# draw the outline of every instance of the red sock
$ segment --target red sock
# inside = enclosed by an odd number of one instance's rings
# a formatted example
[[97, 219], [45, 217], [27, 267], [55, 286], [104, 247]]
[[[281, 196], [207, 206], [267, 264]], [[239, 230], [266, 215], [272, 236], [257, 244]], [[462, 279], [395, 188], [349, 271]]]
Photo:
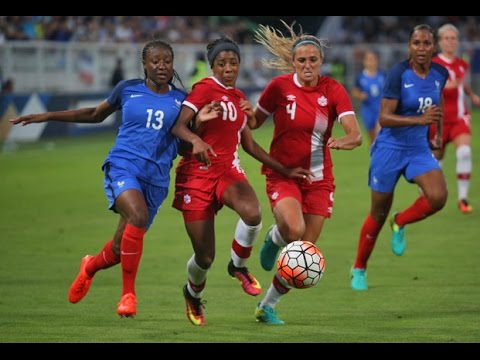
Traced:
[[109, 240], [105, 245], [103, 249], [92, 259], [94, 260], [89, 261], [85, 269], [87, 274], [91, 277], [93, 277], [97, 271], [109, 268], [119, 263], [120, 263], [120, 258], [116, 256], [114, 252], [112, 247], [113, 241]]
[[134, 286], [138, 268], [143, 248], [143, 240], [146, 230], [143, 228], [139, 228], [127, 223], [123, 234], [121, 246], [121, 257], [122, 275], [123, 285], [122, 296], [128, 293], [132, 293], [135, 294]]
[[398, 214], [395, 218], [395, 222], [398, 226], [402, 227], [408, 224], [416, 222], [422, 220], [427, 217], [435, 213], [436, 211], [432, 209], [428, 201], [425, 196], [420, 196], [410, 207]]
[[253, 246], [246, 247], [239, 244], [237, 240], [234, 239], [232, 243], [232, 249], [238, 257], [243, 259], [247, 259], [250, 257], [253, 247]]
[[359, 239], [356, 262], [355, 260], [354, 268], [365, 269], [367, 268], [367, 262], [373, 250], [379, 233], [383, 225], [384, 224], [380, 224], [372, 218], [369, 213], [362, 227]]
[[[272, 283], [276, 290], [281, 294], [285, 294], [289, 292], [290, 290], [291, 289], [286, 287], [278, 280], [277, 275], [276, 273], [273, 278]], [[278, 276], [280, 276], [279, 274]]]

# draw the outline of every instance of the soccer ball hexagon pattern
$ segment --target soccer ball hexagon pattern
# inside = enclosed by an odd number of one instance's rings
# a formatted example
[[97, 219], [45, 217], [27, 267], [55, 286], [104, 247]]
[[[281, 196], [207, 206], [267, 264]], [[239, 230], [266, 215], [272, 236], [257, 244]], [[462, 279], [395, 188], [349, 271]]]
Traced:
[[278, 272], [288, 283], [292, 287], [300, 289], [308, 288], [314, 286], [320, 279], [322, 277], [325, 270], [325, 259], [320, 249], [310, 242], [306, 241], [295, 241], [290, 243], [282, 249], [277, 260], [277, 266]]

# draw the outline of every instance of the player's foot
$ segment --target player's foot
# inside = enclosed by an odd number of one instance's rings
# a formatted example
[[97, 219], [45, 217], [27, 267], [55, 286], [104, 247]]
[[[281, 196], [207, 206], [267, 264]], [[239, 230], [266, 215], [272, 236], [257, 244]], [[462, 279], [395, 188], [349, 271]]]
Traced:
[[230, 260], [228, 267], [228, 273], [233, 277], [238, 279], [241, 283], [243, 290], [248, 294], [254, 296], [258, 296], [261, 292], [261, 286], [260, 284], [249, 271], [247, 267], [241, 267], [241, 268], [234, 266], [233, 261], [234, 260]]
[[400, 226], [396, 224], [395, 219], [398, 213], [394, 213], [390, 219], [390, 224], [392, 231], [391, 245], [392, 251], [395, 255], [400, 256], [402, 256], [406, 248], [406, 243], [404, 231], [404, 227], [400, 227]]
[[260, 262], [263, 269], [268, 271], [272, 270], [275, 264], [276, 259], [278, 251], [279, 251], [280, 247], [273, 243], [272, 238], [272, 232], [274, 225], [272, 225], [268, 230], [265, 240], [260, 252]]
[[186, 314], [188, 319], [193, 325], [200, 326], [205, 326], [206, 324], [203, 312], [205, 301], [203, 301], [199, 298], [196, 298], [191, 295], [188, 290], [187, 285], [184, 285], [183, 290], [184, 297], [186, 302]]
[[354, 268], [352, 268], [351, 273], [351, 288], [354, 290], [368, 290], [366, 269]]
[[127, 293], [121, 297], [121, 299], [117, 306], [117, 314], [121, 316], [122, 317], [132, 317], [136, 315], [136, 308], [137, 302], [136, 295], [132, 293]]
[[256, 321], [259, 322], [264, 323], [268, 325], [283, 325], [284, 321], [280, 320], [277, 315], [275, 309], [267, 305], [265, 305], [261, 307], [260, 304], [262, 303], [258, 303], [255, 313]]
[[460, 199], [458, 203], [459, 210], [464, 214], [468, 214], [472, 212], [473, 210], [472, 206], [469, 203], [467, 199]]
[[68, 296], [70, 303], [76, 303], [83, 299], [88, 292], [90, 286], [93, 279], [93, 277], [88, 276], [85, 269], [87, 265], [94, 257], [90, 255], [86, 255], [81, 261], [80, 270], [76, 278], [71, 285]]

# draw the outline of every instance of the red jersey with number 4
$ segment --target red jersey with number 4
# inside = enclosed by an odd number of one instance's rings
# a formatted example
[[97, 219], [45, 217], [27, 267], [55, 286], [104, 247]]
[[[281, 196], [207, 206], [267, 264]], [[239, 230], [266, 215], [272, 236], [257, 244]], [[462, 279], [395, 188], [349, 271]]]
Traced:
[[[260, 96], [258, 103], [258, 108], [267, 115], [273, 114], [273, 119], [275, 126], [274, 134], [270, 149], [270, 155], [287, 167], [302, 167], [311, 170], [315, 176], [313, 181], [326, 179], [333, 180], [332, 163], [330, 151], [326, 144], [331, 135], [334, 121], [348, 114], [354, 114], [353, 106], [346, 90], [340, 83], [333, 79], [322, 75], [316, 87], [303, 87], [299, 82], [296, 74], [284, 74], [273, 79]], [[272, 171], [263, 165], [262, 172], [267, 175]]]
[[[448, 69], [449, 74], [449, 78], [446, 85], [443, 90], [444, 104], [444, 123], [450, 123], [458, 121], [464, 121], [464, 117], [468, 112], [466, 105], [466, 101], [463, 83], [469, 68], [468, 63], [457, 57], [452, 61], [441, 54], [438, 55], [432, 60]], [[453, 87], [449, 87], [453, 81], [459, 85]]]
[[204, 142], [209, 144], [217, 155], [216, 157], [209, 153], [211, 166], [207, 167], [193, 156], [191, 150], [187, 151], [177, 168], [177, 172], [180, 171], [184, 173], [197, 174], [204, 177], [217, 176], [219, 171], [223, 169], [235, 167], [241, 171], [238, 151], [241, 138], [241, 133], [246, 125], [247, 118], [245, 113], [240, 109], [239, 100], [246, 100], [246, 96], [243, 92], [236, 88], [224, 86], [215, 77], [208, 77], [196, 83], [193, 87], [191, 92], [184, 101], [183, 105], [187, 106], [197, 113], [201, 108], [215, 100], [220, 102], [223, 112], [221, 116], [209, 121], [205, 122], [197, 132]]

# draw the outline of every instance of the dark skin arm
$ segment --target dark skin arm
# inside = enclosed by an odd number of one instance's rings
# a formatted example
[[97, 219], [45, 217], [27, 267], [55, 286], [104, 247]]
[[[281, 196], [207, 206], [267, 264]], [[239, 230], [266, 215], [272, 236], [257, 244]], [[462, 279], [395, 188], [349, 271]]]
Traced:
[[270, 168], [286, 177], [291, 178], [309, 178], [314, 175], [311, 171], [300, 167], [292, 168], [288, 168], [283, 165], [279, 162], [270, 156], [265, 150], [254, 141], [250, 128], [247, 125], [242, 132], [241, 144], [244, 151], [254, 158]]
[[442, 131], [443, 109], [443, 98], [442, 98], [439, 106], [434, 105], [427, 108], [424, 113], [418, 116], [402, 116], [394, 113], [398, 104], [398, 99], [392, 99], [382, 98], [379, 118], [379, 122], [382, 127], [397, 127], [421, 125], [427, 125], [436, 124], [436, 132], [435, 137], [430, 145], [431, 145], [432, 149], [438, 149], [442, 144]]
[[[195, 112], [190, 108], [183, 105], [181, 111], [172, 130], [172, 134], [187, 144], [183, 144], [182, 147], [188, 146], [189, 143], [193, 146], [192, 151], [197, 160], [209, 166], [211, 164], [208, 153], [209, 151], [214, 157], [216, 155], [211, 146], [203, 141], [199, 136], [192, 131], [190, 125], [196, 116]], [[195, 123], [200, 124], [204, 121], [209, 121], [219, 116], [219, 112], [214, 104], [208, 104], [198, 112]]]
[[23, 126], [33, 123], [40, 123], [48, 121], [56, 121], [78, 123], [99, 123], [103, 121], [117, 109], [113, 107], [105, 100], [96, 107], [76, 109], [72, 110], [49, 112], [37, 114], [32, 114], [18, 117], [10, 120], [11, 124], [20, 124]]

